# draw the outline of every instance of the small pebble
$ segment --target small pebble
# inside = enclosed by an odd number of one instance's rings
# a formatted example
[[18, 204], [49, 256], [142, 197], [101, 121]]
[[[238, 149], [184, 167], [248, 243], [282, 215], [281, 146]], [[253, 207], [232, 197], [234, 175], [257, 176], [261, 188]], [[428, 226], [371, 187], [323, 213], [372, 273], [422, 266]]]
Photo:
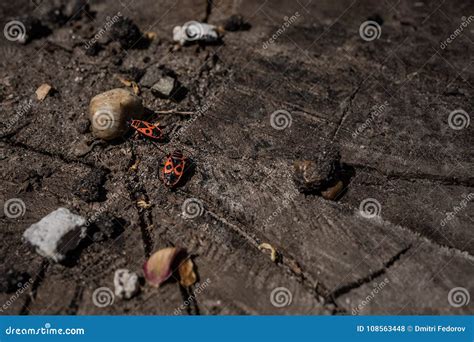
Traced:
[[43, 256], [51, 259], [56, 262], [65, 260], [67, 253], [75, 249], [86, 235], [85, 218], [74, 214], [65, 208], [59, 208], [46, 216], [36, 223], [32, 225], [24, 232], [23, 237], [29, 243], [36, 248], [36, 252]]
[[137, 25], [130, 19], [126, 17], [122, 17], [113, 24], [110, 30], [110, 35], [113, 40], [119, 42], [122, 48], [127, 49], [133, 48], [139, 46], [142, 35]]
[[293, 177], [298, 190], [303, 193], [319, 192], [326, 189], [328, 185], [334, 182], [340, 169], [340, 156], [338, 151], [332, 148], [327, 151], [319, 153], [312, 160], [299, 160], [295, 161], [294, 166], [295, 171]]
[[152, 93], [157, 96], [163, 98], [169, 98], [173, 95], [173, 91], [176, 87], [176, 81], [173, 77], [169, 76], [163, 76], [158, 82], [154, 84], [151, 88]]
[[235, 14], [231, 16], [224, 22], [224, 29], [227, 31], [234, 31], [249, 30], [251, 26], [250, 24], [245, 21], [243, 16], [241, 15]]
[[129, 299], [138, 293], [139, 289], [139, 285], [138, 278], [137, 274], [126, 269], [118, 269], [115, 273], [114, 277], [115, 295], [123, 299]]
[[50, 92], [52, 88], [49, 84], [45, 83], [38, 87], [38, 88], [35, 93], [36, 93], [37, 98], [39, 101], [43, 101], [49, 93]]

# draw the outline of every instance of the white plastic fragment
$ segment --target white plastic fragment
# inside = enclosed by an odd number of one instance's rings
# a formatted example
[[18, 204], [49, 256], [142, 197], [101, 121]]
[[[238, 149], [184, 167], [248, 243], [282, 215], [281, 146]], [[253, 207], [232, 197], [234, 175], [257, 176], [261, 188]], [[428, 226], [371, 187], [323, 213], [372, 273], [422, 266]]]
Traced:
[[219, 35], [217, 30], [217, 26], [212, 25], [195, 21], [189, 21], [182, 26], [178, 26], [174, 27], [173, 32], [173, 40], [178, 42], [182, 45], [188, 42], [199, 41], [211, 42], [219, 40]]
[[76, 248], [80, 242], [86, 235], [86, 219], [78, 215], [73, 214], [67, 208], [59, 208], [41, 219], [40, 221], [30, 226], [23, 234], [23, 238], [36, 248], [36, 252], [43, 256], [51, 259], [57, 262], [65, 259], [66, 254]]
[[128, 299], [132, 298], [138, 292], [139, 288], [138, 278], [137, 274], [126, 269], [117, 269], [114, 276], [115, 295], [121, 298]]

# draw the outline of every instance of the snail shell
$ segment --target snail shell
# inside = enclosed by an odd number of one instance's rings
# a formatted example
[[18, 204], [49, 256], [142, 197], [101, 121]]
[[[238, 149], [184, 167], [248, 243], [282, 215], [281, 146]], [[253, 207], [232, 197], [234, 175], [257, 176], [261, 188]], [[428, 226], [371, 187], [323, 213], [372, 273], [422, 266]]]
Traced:
[[140, 98], [126, 89], [118, 88], [99, 94], [92, 98], [89, 107], [89, 118], [91, 122], [92, 133], [95, 137], [107, 140], [115, 139], [120, 137], [127, 131], [127, 121], [132, 118], [141, 118], [144, 112], [144, 108]]

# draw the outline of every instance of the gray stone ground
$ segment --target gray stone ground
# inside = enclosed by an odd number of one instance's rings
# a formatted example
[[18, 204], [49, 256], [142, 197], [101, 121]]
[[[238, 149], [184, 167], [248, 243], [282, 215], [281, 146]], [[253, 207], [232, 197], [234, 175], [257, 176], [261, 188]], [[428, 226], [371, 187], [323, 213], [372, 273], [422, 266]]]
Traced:
[[[0, 220], [0, 253], [2, 282], [12, 281], [11, 271], [28, 274], [17, 292], [0, 293], [1, 314], [349, 314], [472, 314], [474, 289], [473, 170], [473, 74], [474, 7], [472, 1], [307, 1], [215, 1], [210, 5], [204, 1], [109, 0], [92, 2], [90, 14], [80, 7], [72, 20], [44, 19], [51, 32], [24, 45], [0, 37], [1, 160], [2, 204], [18, 198], [19, 213], [4, 211]], [[100, 92], [123, 86], [115, 76], [129, 77], [134, 67], [153, 74], [161, 64], [174, 71], [187, 93], [180, 102], [157, 98], [144, 86], [141, 96], [152, 120], [159, 120], [171, 140], [161, 145], [129, 136], [113, 143], [95, 142], [87, 128], [87, 110], [90, 99]], [[50, 264], [20, 239], [26, 228], [60, 206], [91, 219], [104, 213], [121, 228], [106, 239], [89, 238], [65, 264]], [[139, 295], [127, 301], [116, 298], [112, 304], [101, 308], [93, 301], [98, 289], [113, 288], [114, 271], [123, 267], [142, 275], [142, 264], [153, 251], [170, 246], [186, 247], [195, 262], [200, 283], [187, 291], [172, 281], [157, 289], [144, 285]], [[353, 171], [344, 193], [336, 202], [298, 192], [291, 178], [293, 161], [311, 158], [335, 145], [339, 147], [342, 162]], [[171, 37], [173, 27], [194, 19], [219, 24], [233, 13], [241, 13], [252, 25], [250, 30], [225, 33], [222, 45], [201, 46], [195, 45], [175, 50]], [[156, 38], [146, 47], [123, 49], [106, 29], [97, 55], [89, 56], [84, 45], [119, 12], [133, 20], [143, 32], [156, 32]], [[164, 187], [159, 178], [160, 159], [178, 147], [195, 162], [195, 169], [188, 181], [174, 192]], [[48, 2], [1, 2], [2, 25], [26, 15], [43, 18], [55, 6]], [[99, 187], [100, 196], [89, 203], [75, 195], [80, 179]], [[42, 102], [37, 101], [33, 92], [45, 81], [56, 89]], [[202, 214], [192, 219], [183, 214], [185, 200], [192, 199]], [[281, 253], [277, 264], [257, 246], [266, 241]], [[195, 111], [194, 115], [155, 114], [172, 110]], [[362, 203], [375, 210], [378, 215], [366, 218]], [[142, 199], [153, 204], [148, 210], [138, 207], [137, 201]], [[92, 171], [105, 173], [104, 181], [93, 182], [101, 177], [87, 175]], [[358, 32], [365, 21], [372, 21], [369, 31]], [[274, 111], [284, 121], [271, 121]], [[87, 143], [94, 147], [86, 155]]]

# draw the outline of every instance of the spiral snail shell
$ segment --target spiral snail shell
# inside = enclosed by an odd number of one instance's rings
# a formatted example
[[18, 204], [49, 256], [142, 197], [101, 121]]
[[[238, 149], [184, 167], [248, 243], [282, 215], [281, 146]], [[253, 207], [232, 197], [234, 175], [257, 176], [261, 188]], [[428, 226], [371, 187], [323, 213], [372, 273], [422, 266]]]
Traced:
[[106, 140], [110, 140], [118, 138], [126, 132], [127, 128], [127, 121], [132, 118], [140, 119], [145, 111], [140, 98], [126, 89], [118, 88], [104, 92], [93, 97], [90, 102], [89, 109], [89, 118], [91, 122], [92, 133], [96, 137]]

